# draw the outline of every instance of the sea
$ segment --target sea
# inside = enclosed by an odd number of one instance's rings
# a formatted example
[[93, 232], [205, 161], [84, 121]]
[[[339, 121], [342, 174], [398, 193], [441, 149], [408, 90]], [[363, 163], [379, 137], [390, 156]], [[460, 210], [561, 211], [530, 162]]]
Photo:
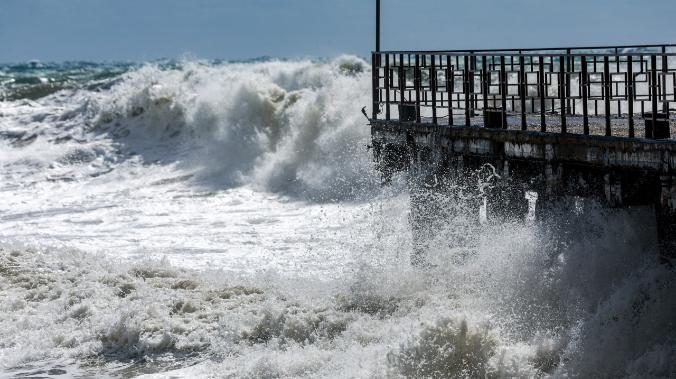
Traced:
[[[384, 186], [370, 150], [370, 128], [360, 109], [370, 104], [371, 64], [356, 55], [327, 59], [257, 59], [239, 62], [186, 59], [142, 63], [38, 62], [0, 64], [0, 378], [576, 378], [676, 378], [676, 273], [657, 259], [654, 219], [647, 210], [612, 211], [591, 206], [580, 217], [552, 225], [545, 220], [477, 222], [476, 212], [460, 212], [442, 221], [439, 237], [429, 244], [427, 254], [434, 264], [412, 267], [410, 179], [402, 172]], [[462, 202], [449, 196], [438, 202]]]

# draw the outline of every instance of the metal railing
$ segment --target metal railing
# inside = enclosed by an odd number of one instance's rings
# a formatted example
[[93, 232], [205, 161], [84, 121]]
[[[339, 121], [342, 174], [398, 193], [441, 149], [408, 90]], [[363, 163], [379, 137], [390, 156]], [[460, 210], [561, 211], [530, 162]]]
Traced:
[[[376, 52], [372, 53], [373, 99], [372, 119], [444, 126], [479, 126], [561, 133], [656, 138], [669, 138], [672, 125], [670, 114], [676, 111], [676, 53], [671, 52], [676, 45], [634, 45], [630, 46], [575, 47], [548, 49], [506, 49], [459, 51], [398, 51]], [[645, 133], [636, 133], [644, 128]]]

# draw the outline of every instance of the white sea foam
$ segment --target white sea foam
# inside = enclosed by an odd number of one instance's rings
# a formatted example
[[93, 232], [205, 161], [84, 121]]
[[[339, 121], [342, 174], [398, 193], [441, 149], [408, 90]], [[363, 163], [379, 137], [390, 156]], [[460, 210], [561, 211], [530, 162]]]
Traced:
[[[368, 103], [370, 73], [365, 62], [352, 56], [324, 62], [299, 61], [223, 64], [189, 61], [174, 65], [149, 65], [75, 89], [63, 90], [37, 101], [19, 100], [0, 104], [0, 292], [0, 376], [30, 375], [137, 376], [288, 378], [455, 377], [668, 377], [675, 372], [674, 271], [655, 264], [653, 214], [641, 209], [615, 213], [592, 208], [576, 219], [549, 224], [479, 224], [451, 198], [433, 204], [455, 208], [452, 218], [433, 221], [439, 232], [428, 248], [435, 266], [424, 272], [410, 267], [409, 196], [397, 182], [383, 189], [365, 148], [370, 136], [359, 109]], [[463, 188], [464, 196], [477, 192], [477, 188]]]

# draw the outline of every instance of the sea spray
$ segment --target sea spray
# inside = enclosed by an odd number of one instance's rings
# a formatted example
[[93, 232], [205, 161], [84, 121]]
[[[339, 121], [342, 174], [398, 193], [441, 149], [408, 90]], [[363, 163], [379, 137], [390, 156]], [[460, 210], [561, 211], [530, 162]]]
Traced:
[[0, 212], [0, 370], [11, 376], [58, 370], [71, 374], [133, 376], [151, 372], [181, 376], [342, 378], [347, 377], [566, 377], [668, 377], [674, 372], [674, 271], [656, 263], [651, 210], [611, 211], [586, 203], [577, 217], [525, 223], [511, 221], [479, 223], [475, 208], [463, 209], [469, 200], [479, 199], [487, 178], [478, 173], [469, 180], [449, 183], [452, 195], [435, 197], [430, 217], [444, 207], [452, 217], [431, 217], [436, 232], [425, 248], [434, 264], [424, 270], [409, 265], [413, 245], [409, 215], [411, 196], [404, 178], [394, 178], [392, 186], [382, 188], [368, 151], [369, 129], [358, 110], [369, 103], [369, 65], [357, 57], [342, 57], [326, 61], [271, 61], [239, 63], [188, 61], [128, 68], [114, 75], [71, 83], [68, 88], [34, 100], [22, 99], [0, 102], [0, 189], [3, 195]]

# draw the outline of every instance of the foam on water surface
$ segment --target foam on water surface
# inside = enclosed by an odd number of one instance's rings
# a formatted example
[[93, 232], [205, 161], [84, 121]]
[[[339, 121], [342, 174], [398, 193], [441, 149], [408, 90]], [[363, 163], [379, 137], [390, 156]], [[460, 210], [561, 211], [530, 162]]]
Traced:
[[676, 372], [674, 272], [655, 264], [650, 212], [640, 209], [617, 215], [594, 209], [584, 222], [570, 222], [553, 229], [541, 224], [479, 224], [460, 208], [452, 220], [443, 220], [438, 238], [429, 245], [434, 267], [424, 271], [410, 267], [409, 198], [401, 177], [383, 189], [366, 147], [371, 137], [359, 110], [370, 101], [369, 65], [357, 57], [342, 57], [329, 61], [269, 61], [246, 63], [185, 62], [120, 68], [118, 73], [71, 82], [67, 88], [36, 100], [23, 98], [0, 103], [0, 325], [0, 376], [227, 377], [273, 378], [416, 377], [668, 377]]

